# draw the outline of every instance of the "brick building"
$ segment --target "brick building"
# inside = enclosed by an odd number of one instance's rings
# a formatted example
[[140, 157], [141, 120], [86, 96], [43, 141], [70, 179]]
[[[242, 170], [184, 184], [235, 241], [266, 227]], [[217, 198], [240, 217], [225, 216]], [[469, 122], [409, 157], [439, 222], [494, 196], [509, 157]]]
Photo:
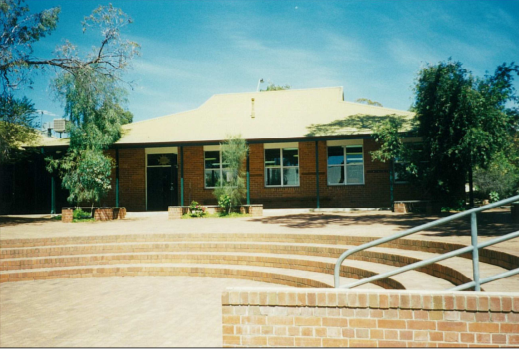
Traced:
[[[413, 117], [409, 112], [348, 102], [344, 101], [342, 87], [214, 95], [197, 109], [130, 124], [123, 126], [123, 136], [108, 152], [116, 161], [117, 167], [112, 172], [112, 192], [102, 201], [103, 206], [121, 206], [130, 211], [161, 211], [172, 205], [188, 205], [193, 200], [206, 204], [217, 204], [212, 192], [219, 179], [225, 179], [228, 174], [221, 160], [220, 142], [230, 135], [241, 135], [247, 142], [250, 149], [247, 161], [248, 189], [247, 201], [252, 204], [262, 204], [267, 208], [369, 208], [390, 207], [393, 200], [405, 200], [420, 199], [420, 194], [408, 184], [391, 181], [391, 164], [372, 161], [370, 152], [377, 149], [377, 144], [371, 135], [373, 124], [386, 115], [397, 115], [407, 118]], [[44, 145], [44, 153], [53, 155], [66, 149], [66, 140], [54, 139]], [[56, 204], [57, 208], [68, 205], [60, 194]]]

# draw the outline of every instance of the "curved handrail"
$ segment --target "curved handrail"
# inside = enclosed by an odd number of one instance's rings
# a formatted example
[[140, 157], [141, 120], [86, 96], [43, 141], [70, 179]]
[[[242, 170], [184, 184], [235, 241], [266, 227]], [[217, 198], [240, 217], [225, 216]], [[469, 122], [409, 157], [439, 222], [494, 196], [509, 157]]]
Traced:
[[[427, 223], [387, 237], [382, 238], [369, 242], [346, 251], [339, 257], [334, 270], [334, 288], [348, 288], [356, 286], [414, 269], [445, 259], [453, 257], [457, 255], [474, 251], [473, 262], [478, 263], [478, 255], [477, 253], [479, 246], [476, 241], [477, 234], [476, 221], [476, 213], [494, 208], [499, 207], [512, 202], [519, 201], [519, 195], [518, 195], [494, 203], [462, 212]], [[472, 234], [472, 245], [425, 261], [421, 261], [407, 266], [402, 267], [394, 271], [364, 279], [349, 285], [344, 286], [340, 286], [340, 268], [344, 260], [349, 256], [357, 252], [391, 241], [413, 234], [417, 232], [468, 216], [469, 214], [472, 218], [471, 226]], [[504, 237], [508, 237], [506, 240], [519, 236], [519, 230], [518, 232], [506, 235], [502, 237], [485, 242], [485, 246], [489, 246], [493, 241], [498, 240], [494, 243], [502, 242]], [[479, 287], [479, 282], [476, 282], [478, 289]], [[453, 254], [459, 251], [463, 251], [457, 254]], [[477, 269], [475, 264], [473, 268]]]

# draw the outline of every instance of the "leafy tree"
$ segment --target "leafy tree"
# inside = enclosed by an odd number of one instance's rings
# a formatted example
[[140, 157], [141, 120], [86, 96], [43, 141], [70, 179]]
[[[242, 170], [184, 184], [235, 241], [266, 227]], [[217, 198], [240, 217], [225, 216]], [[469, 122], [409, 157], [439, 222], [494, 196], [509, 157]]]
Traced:
[[518, 100], [513, 85], [513, 76], [519, 72], [519, 67], [513, 64], [499, 66], [493, 75], [487, 75], [482, 78], [475, 77], [458, 62], [447, 61], [422, 69], [418, 74], [415, 90], [416, 99], [413, 107], [416, 113], [414, 122], [415, 128], [411, 134], [423, 138], [421, 150], [408, 148], [399, 138], [402, 124], [388, 121], [376, 129], [375, 138], [383, 143], [382, 150], [373, 153], [373, 158], [383, 161], [396, 157], [407, 162], [415, 182], [420, 184], [435, 199], [451, 205], [464, 198], [464, 187], [474, 168], [486, 169], [502, 150], [514, 147], [514, 137], [517, 133], [519, 122], [519, 112], [516, 106]]
[[38, 13], [29, 14], [29, 7], [23, 4], [23, 0], [1, 0], [0, 5], [0, 73], [2, 77], [2, 85], [4, 94], [11, 89], [16, 88], [20, 83], [29, 81], [27, 75], [27, 69], [29, 66], [38, 67], [37, 61], [32, 56], [33, 50], [31, 45], [50, 34], [57, 26], [60, 8], [51, 8]]
[[519, 142], [517, 142], [514, 147], [504, 150], [496, 155], [490, 164], [487, 169], [477, 168], [474, 172], [474, 184], [482, 198], [488, 199], [491, 193], [495, 192], [502, 198], [504, 198], [519, 194]]
[[377, 106], [382, 107], [383, 105], [381, 103], [374, 101], [371, 100], [366, 98], [359, 98], [355, 100], [355, 102], [360, 103], [362, 103], [373, 106]]
[[62, 186], [69, 190], [69, 195], [67, 199], [70, 203], [89, 202], [93, 205], [97, 202], [111, 189], [110, 180], [110, 176], [113, 166], [113, 159], [103, 155], [101, 151], [90, 149], [73, 149], [69, 150], [63, 159], [59, 161], [50, 161], [48, 167], [49, 171], [58, 170], [62, 179]]
[[268, 91], [272, 91], [287, 90], [291, 88], [291, 86], [287, 84], [285, 85], [276, 85], [273, 83], [269, 82], [269, 84], [265, 90], [261, 90], [261, 92]]
[[1, 117], [0, 124], [0, 164], [8, 164], [22, 158], [28, 152], [21, 149], [22, 145], [30, 144], [36, 140], [38, 135], [33, 127], [35, 126], [36, 110], [33, 104], [26, 98], [19, 99], [9, 98], [5, 95], [0, 95], [0, 113]]
[[246, 193], [246, 186], [244, 178], [244, 162], [246, 158], [248, 150], [248, 147], [244, 139], [239, 135], [237, 136], [230, 136], [221, 144], [222, 154], [222, 161], [227, 164], [229, 173], [231, 173], [229, 181], [225, 180], [217, 186], [213, 193], [221, 205], [227, 206], [226, 207], [228, 215], [233, 208], [239, 206]]
[[22, 144], [31, 144], [37, 138], [37, 133], [34, 129], [35, 123], [36, 111], [32, 102], [25, 97], [17, 99], [12, 92], [22, 83], [26, 82], [31, 83], [27, 73], [28, 61], [32, 53], [32, 44], [51, 33], [56, 27], [58, 19], [59, 8], [54, 8], [33, 14], [28, 14], [29, 8], [23, 5], [21, 0], [0, 0], [0, 81], [1, 85], [0, 98], [0, 164], [12, 163], [23, 158], [28, 152], [19, 150]]
[[[113, 166], [112, 160], [102, 152], [121, 137], [121, 125], [132, 121], [133, 115], [120, 106], [126, 103], [126, 90], [122, 75], [130, 63], [131, 59], [136, 53], [137, 44], [120, 39], [120, 29], [131, 21], [121, 10], [110, 7], [99, 6], [83, 23], [83, 29], [93, 26], [100, 27], [103, 39], [100, 47], [95, 49], [83, 59], [80, 59], [75, 47], [68, 43], [61, 48], [59, 60], [67, 66], [60, 70], [52, 86], [57, 98], [64, 103], [65, 113], [69, 119], [68, 131], [70, 135], [70, 143], [67, 155], [62, 159], [54, 160], [49, 158], [48, 171], [58, 170], [63, 179], [62, 185], [70, 191], [69, 202], [92, 201], [92, 205], [111, 189], [109, 177]], [[90, 164], [95, 170], [89, 172], [92, 180], [86, 179], [82, 162]]]

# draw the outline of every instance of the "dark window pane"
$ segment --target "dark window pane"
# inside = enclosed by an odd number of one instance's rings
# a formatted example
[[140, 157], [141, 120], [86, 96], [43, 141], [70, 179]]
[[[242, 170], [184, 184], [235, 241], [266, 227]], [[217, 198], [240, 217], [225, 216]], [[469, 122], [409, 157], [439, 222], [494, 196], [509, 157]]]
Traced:
[[296, 148], [284, 148], [283, 151], [283, 165], [286, 166], [298, 166], [298, 149]]
[[327, 175], [329, 184], [343, 184], [344, 182], [344, 167], [342, 166], [328, 166], [328, 173]]
[[205, 168], [208, 169], [220, 168], [220, 152], [218, 151], [206, 151], [205, 154]]
[[176, 154], [148, 154], [147, 156], [148, 162], [147, 166], [171, 166], [172, 164], [176, 164], [174, 157], [176, 157]]
[[265, 177], [266, 185], [269, 186], [277, 185], [281, 185], [281, 169], [279, 168], [266, 168], [266, 173]]
[[405, 182], [409, 180], [410, 173], [408, 172], [407, 167], [408, 164], [404, 162], [395, 162], [394, 164], [394, 168], [395, 174], [394, 172], [395, 178], [395, 182]]
[[220, 183], [218, 183], [220, 179], [220, 171], [219, 169], [217, 170], [205, 170], [205, 187], [208, 188], [215, 187]]
[[339, 165], [344, 164], [344, 155], [343, 148], [341, 147], [328, 147], [328, 165]]
[[265, 167], [276, 166], [280, 166], [280, 149], [266, 149], [265, 152]]
[[354, 154], [358, 153], [362, 154], [362, 147], [360, 146], [355, 146], [351, 147], [349, 145], [346, 149], [346, 153], [349, 154]]

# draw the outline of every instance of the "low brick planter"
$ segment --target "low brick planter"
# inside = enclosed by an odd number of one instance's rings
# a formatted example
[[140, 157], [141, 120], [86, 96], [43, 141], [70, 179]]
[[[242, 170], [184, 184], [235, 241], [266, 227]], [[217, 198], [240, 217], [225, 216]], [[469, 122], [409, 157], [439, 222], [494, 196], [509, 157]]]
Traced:
[[[120, 219], [124, 219], [126, 215], [126, 208], [122, 207], [105, 207], [101, 208], [94, 208], [94, 219], [97, 221], [104, 221]], [[73, 216], [74, 208], [62, 208], [62, 222], [69, 223], [73, 222]]]
[[262, 217], [263, 215], [263, 205], [261, 204], [256, 204], [254, 205], [242, 205], [240, 208], [240, 212], [242, 213], [249, 214], [253, 217]]
[[[261, 217], [263, 214], [263, 204], [257, 204], [253, 205], [243, 205], [239, 207], [240, 208], [232, 211], [239, 212], [243, 214], [249, 214], [253, 217]], [[181, 219], [182, 215], [189, 213], [189, 206], [168, 206], [168, 219]], [[216, 213], [224, 211], [222, 208], [216, 205], [205, 205], [205, 213], [212, 214]]]
[[71, 223], [73, 220], [73, 213], [74, 209], [72, 208], [62, 208], [62, 222], [65, 223]]
[[183, 214], [185, 214], [189, 211], [189, 207], [187, 206], [169, 206], [168, 209], [168, 219], [181, 219]]
[[407, 200], [403, 201], [394, 201], [394, 213], [424, 213], [431, 214], [440, 213], [436, 211], [441, 211], [441, 207], [438, 209], [437, 205], [432, 204], [430, 201], [418, 200]]

